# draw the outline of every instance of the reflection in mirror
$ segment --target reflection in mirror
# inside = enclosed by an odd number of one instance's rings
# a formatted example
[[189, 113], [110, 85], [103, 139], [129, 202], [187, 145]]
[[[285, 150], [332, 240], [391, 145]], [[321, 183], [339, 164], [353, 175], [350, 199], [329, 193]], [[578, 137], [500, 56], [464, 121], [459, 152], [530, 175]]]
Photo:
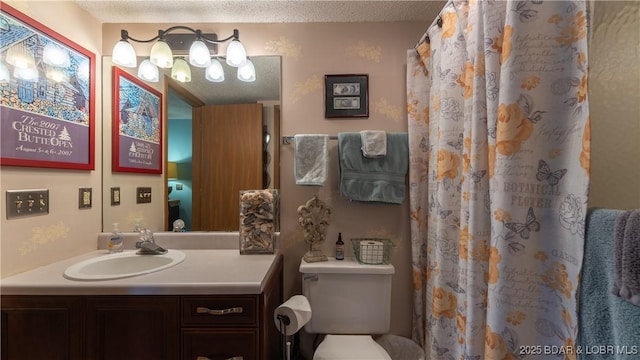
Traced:
[[173, 229], [173, 222], [179, 218], [183, 220], [187, 230], [211, 230], [224, 231], [239, 230], [239, 191], [267, 188], [278, 188], [276, 170], [280, 167], [273, 160], [277, 147], [264, 139], [279, 131], [280, 80], [280, 58], [276, 56], [257, 56], [252, 58], [256, 70], [257, 78], [255, 82], [248, 83], [237, 80], [234, 68], [224, 65], [225, 82], [213, 83], [205, 80], [204, 69], [192, 68], [192, 81], [188, 83], [179, 83], [169, 79], [167, 103], [168, 107], [167, 147], [167, 161], [177, 163], [179, 178], [168, 181], [168, 189], [172, 189], [168, 201], [168, 230]]
[[[192, 82], [180, 83], [171, 79], [169, 72], [160, 73], [160, 85], [164, 80], [165, 128], [166, 150], [165, 165], [166, 191], [154, 198], [154, 206], [164, 205], [164, 230], [172, 230], [175, 219], [182, 219], [185, 231], [239, 231], [239, 191], [267, 188], [279, 189], [279, 143], [272, 140], [280, 137], [281, 61], [280, 56], [254, 56], [250, 57], [256, 69], [256, 81], [249, 83], [237, 80], [236, 69], [223, 64], [225, 75], [225, 82], [215, 83], [205, 80], [204, 69], [192, 67]], [[114, 219], [107, 218], [109, 203], [104, 201], [103, 229], [108, 232]], [[104, 182], [105, 174], [103, 174], [103, 187], [114, 186]], [[104, 79], [110, 79], [111, 74], [104, 74]], [[138, 63], [145, 59], [139, 58]]]

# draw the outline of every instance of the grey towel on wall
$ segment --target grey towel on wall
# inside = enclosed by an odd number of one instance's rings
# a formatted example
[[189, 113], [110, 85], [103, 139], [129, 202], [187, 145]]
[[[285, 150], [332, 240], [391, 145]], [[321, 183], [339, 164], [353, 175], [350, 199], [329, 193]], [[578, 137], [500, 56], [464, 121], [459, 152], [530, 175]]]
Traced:
[[640, 307], [640, 209], [626, 211], [617, 218], [614, 231], [614, 247], [615, 263], [616, 267], [615, 272], [615, 279], [613, 287], [613, 293], [635, 305]]
[[357, 132], [338, 134], [339, 163], [340, 167], [340, 193], [347, 199], [356, 201], [401, 204], [405, 198], [406, 176], [408, 169], [408, 138], [407, 133], [387, 133], [387, 149], [386, 156], [377, 158], [368, 158], [363, 156], [361, 134]]
[[[578, 345], [583, 349], [597, 345], [608, 345], [631, 348], [631, 346], [640, 344], [640, 333], [637, 329], [640, 316], [640, 307], [635, 306], [619, 297], [614, 295], [610, 292], [614, 279], [614, 229], [615, 221], [622, 211], [605, 209], [590, 209], [587, 215], [587, 219], [584, 249], [584, 257], [579, 287]], [[579, 360], [637, 360], [637, 354], [630, 354], [610, 352], [588, 354], [583, 352]]]

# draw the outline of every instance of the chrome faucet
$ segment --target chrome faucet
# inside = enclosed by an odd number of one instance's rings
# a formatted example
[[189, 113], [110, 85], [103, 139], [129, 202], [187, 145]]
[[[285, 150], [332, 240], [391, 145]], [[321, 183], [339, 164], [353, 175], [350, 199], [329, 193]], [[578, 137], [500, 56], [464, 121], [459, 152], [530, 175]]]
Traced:
[[136, 248], [140, 249], [138, 250], [137, 254], [142, 255], [159, 255], [166, 254], [168, 251], [156, 244], [154, 239], [153, 234], [150, 229], [147, 228], [140, 230], [140, 240], [136, 242]]

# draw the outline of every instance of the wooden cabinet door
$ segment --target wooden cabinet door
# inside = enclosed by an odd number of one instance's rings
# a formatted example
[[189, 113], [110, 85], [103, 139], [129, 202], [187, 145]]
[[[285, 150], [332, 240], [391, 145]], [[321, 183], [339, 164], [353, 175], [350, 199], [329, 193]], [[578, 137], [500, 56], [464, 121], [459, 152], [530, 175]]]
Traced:
[[145, 360], [172, 360], [178, 358], [179, 325], [179, 297], [175, 296], [88, 296], [86, 302], [86, 313], [87, 339], [86, 343], [87, 359], [92, 360], [122, 360], [126, 359]]
[[2, 338], [1, 349], [1, 360], [10, 360], [39, 359], [58, 360], [78, 360], [83, 359], [83, 350], [82, 346], [83, 338], [83, 315], [82, 298], [73, 296], [2, 296], [1, 327]]
[[193, 125], [193, 230], [237, 231], [239, 227], [239, 190], [248, 190], [263, 189], [263, 133], [262, 104], [233, 104], [231, 105], [211, 105], [194, 108]]

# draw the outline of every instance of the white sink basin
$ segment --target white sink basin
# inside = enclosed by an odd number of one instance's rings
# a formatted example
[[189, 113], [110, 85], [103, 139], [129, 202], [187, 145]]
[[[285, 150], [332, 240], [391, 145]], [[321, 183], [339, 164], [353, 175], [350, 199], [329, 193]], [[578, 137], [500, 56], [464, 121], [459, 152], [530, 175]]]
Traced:
[[64, 276], [69, 279], [76, 280], [109, 280], [136, 276], [160, 271], [174, 266], [180, 263], [186, 258], [183, 252], [175, 250], [169, 250], [165, 255], [139, 255], [134, 251], [127, 251], [120, 253], [106, 255], [82, 261], [68, 267], [64, 272]]

